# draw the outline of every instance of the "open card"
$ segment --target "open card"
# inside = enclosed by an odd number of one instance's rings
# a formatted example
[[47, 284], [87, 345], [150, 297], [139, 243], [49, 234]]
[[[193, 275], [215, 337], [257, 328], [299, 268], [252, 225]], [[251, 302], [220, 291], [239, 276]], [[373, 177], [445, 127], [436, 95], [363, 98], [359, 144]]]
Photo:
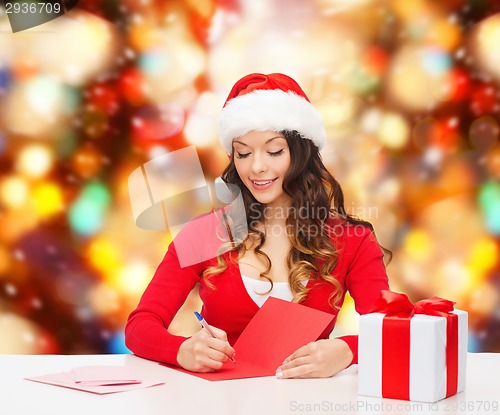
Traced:
[[169, 365], [165, 365], [188, 374], [209, 380], [223, 380], [270, 376], [274, 376], [277, 368], [282, 364], [283, 360], [299, 348], [312, 341], [316, 341], [333, 319], [333, 315], [306, 306], [275, 298], [270, 296], [244, 330], [233, 347], [236, 353], [236, 362], [227, 361], [219, 371], [208, 373], [195, 373]]

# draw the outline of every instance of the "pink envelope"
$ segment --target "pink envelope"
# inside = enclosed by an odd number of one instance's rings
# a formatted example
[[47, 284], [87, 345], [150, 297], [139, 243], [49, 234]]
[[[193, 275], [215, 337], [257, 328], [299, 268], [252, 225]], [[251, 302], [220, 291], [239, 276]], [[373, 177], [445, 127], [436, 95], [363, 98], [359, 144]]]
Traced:
[[107, 394], [127, 391], [149, 387], [164, 384], [164, 382], [148, 379], [140, 379], [135, 376], [130, 368], [114, 366], [89, 366], [87, 367], [81, 367], [65, 372], [55, 373], [42, 376], [25, 378], [27, 380], [42, 383], [99, 394]]
[[301, 347], [312, 341], [316, 341], [333, 319], [333, 315], [313, 308], [272, 297], [269, 297], [244, 330], [234, 345], [236, 356], [236, 362], [227, 361], [218, 372], [204, 373], [195, 373], [169, 365], [165, 365], [188, 374], [209, 380], [223, 380], [269, 376], [274, 376], [276, 370], [282, 363], [285, 358]]

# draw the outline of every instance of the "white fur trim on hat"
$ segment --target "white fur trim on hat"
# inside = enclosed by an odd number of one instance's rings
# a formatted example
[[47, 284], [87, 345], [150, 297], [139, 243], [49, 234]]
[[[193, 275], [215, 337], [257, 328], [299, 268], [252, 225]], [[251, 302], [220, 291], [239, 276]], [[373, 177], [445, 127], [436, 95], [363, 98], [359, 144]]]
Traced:
[[272, 131], [297, 130], [304, 138], [312, 140], [320, 150], [326, 142], [326, 136], [322, 119], [319, 113], [312, 104], [302, 97], [292, 92], [286, 92], [280, 89], [270, 90], [261, 89], [234, 98], [227, 102], [220, 115], [219, 124], [220, 140], [228, 155], [232, 153], [232, 143], [233, 139], [241, 136], [250, 131]]

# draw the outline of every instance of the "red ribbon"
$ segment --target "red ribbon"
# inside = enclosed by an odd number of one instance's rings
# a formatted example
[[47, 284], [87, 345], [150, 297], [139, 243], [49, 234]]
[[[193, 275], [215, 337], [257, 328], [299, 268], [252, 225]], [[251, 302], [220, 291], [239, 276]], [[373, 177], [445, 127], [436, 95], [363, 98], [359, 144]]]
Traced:
[[372, 312], [380, 312], [386, 314], [383, 320], [382, 337], [382, 397], [409, 400], [410, 396], [409, 384], [410, 378], [409, 368], [410, 364], [410, 320], [416, 314], [422, 314], [445, 317], [447, 321], [446, 359], [447, 381], [446, 397], [457, 393], [458, 383], [458, 316], [452, 313], [455, 302], [437, 297], [422, 300], [413, 304], [406, 295], [388, 290], [382, 290], [380, 298], [378, 299]]

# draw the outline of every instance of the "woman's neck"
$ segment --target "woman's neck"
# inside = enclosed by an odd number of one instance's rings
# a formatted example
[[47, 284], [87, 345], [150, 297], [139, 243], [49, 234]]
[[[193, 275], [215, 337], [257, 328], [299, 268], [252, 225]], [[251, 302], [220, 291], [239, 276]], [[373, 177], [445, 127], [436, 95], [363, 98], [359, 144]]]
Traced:
[[288, 216], [289, 210], [292, 204], [292, 199], [287, 195], [283, 195], [271, 203], [267, 204], [264, 208], [264, 218], [266, 224], [285, 224]]
[[267, 205], [264, 210], [264, 222], [266, 226], [285, 226], [288, 215], [289, 207], [284, 205], [280, 206], [271, 206]]

